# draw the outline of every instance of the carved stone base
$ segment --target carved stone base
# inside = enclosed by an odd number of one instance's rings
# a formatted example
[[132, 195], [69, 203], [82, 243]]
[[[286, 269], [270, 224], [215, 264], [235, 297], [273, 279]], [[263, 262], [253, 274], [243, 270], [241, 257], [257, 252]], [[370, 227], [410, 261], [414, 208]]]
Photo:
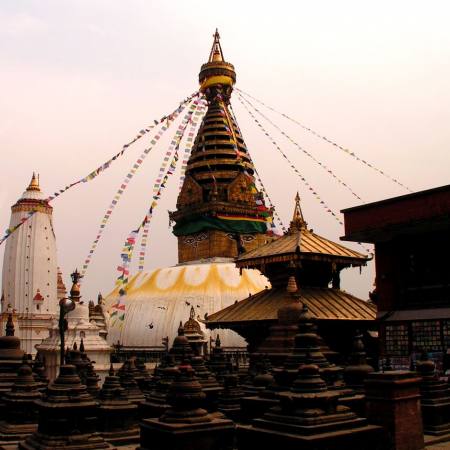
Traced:
[[139, 450], [230, 450], [233, 448], [234, 432], [234, 425], [232, 421], [225, 419], [214, 418], [210, 422], [194, 423], [189, 424], [179, 423], [169, 423], [161, 422], [156, 419], [146, 419], [141, 424], [141, 437]]

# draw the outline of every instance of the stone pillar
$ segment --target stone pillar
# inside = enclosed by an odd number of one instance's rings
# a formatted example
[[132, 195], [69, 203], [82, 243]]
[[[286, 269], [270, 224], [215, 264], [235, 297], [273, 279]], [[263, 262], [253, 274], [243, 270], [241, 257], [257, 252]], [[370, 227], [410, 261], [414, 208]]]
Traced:
[[407, 371], [391, 371], [387, 372], [378, 372], [369, 374], [365, 382], [366, 396], [366, 407], [367, 417], [370, 423], [381, 425], [386, 429], [390, 443], [388, 448], [395, 450], [420, 450], [424, 448], [424, 441], [420, 402], [420, 394], [419, 387], [420, 379], [415, 373]]
[[431, 360], [426, 351], [417, 362], [416, 367], [418, 373], [422, 379], [420, 384], [421, 402], [421, 406], [424, 430], [426, 434], [437, 435], [437, 436], [446, 434], [450, 432], [450, 390], [448, 385], [445, 381], [441, 381], [438, 376], [435, 369], [435, 363]]

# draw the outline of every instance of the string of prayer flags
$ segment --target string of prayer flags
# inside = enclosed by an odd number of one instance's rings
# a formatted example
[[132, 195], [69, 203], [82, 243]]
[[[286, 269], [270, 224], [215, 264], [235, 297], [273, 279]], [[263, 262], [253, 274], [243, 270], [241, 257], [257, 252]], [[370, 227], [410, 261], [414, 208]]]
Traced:
[[[85, 183], [90, 181], [97, 177], [101, 173], [108, 169], [112, 163], [123, 155], [128, 148], [157, 126], [165, 121], [167, 122], [173, 115], [182, 108], [194, 98], [198, 97], [199, 93], [198, 91], [183, 100], [180, 104], [171, 114], [164, 116], [159, 120], [155, 120], [150, 124], [139, 131], [135, 137], [130, 141], [122, 146], [121, 151], [116, 154], [96, 169], [84, 177], [77, 181], [65, 186], [65, 187], [55, 192], [46, 199], [47, 203], [50, 202], [73, 187], [81, 183]], [[34, 215], [36, 211], [30, 211], [19, 223], [12, 227], [10, 227], [5, 231], [4, 235], [0, 240], [0, 245], [15, 231]]]
[[380, 169], [374, 165], [365, 160], [361, 158], [354, 152], [340, 145], [334, 141], [319, 133], [287, 115], [275, 109], [244, 91], [240, 90], [242, 89], [235, 88], [238, 92], [254, 100], [265, 107], [291, 121], [318, 138], [323, 140], [329, 144], [342, 151], [356, 160], [382, 175], [386, 178], [400, 186], [409, 192], [413, 192], [411, 189], [397, 179], [392, 177], [384, 171]]
[[172, 140], [163, 162], [164, 167], [167, 166], [166, 159], [175, 149], [175, 153], [169, 166], [163, 178], [159, 174], [153, 188], [153, 199], [149, 209], [144, 219], [136, 230], [132, 230], [125, 242], [122, 251], [121, 256], [122, 264], [116, 268], [120, 274], [115, 282], [119, 287], [120, 296], [117, 304], [113, 306], [113, 313], [116, 313], [117, 318], [113, 321], [112, 326], [118, 324], [121, 329], [125, 320], [126, 310], [125, 302], [126, 290], [130, 273], [130, 266], [134, 249], [139, 232], [142, 228], [146, 228], [145, 241], [141, 241], [141, 250], [140, 255], [139, 270], [143, 270], [145, 254], [145, 248], [148, 231], [148, 226], [152, 217], [154, 208], [157, 206], [157, 199], [159, 199], [162, 191], [165, 188], [168, 177], [174, 173], [178, 159], [178, 149], [186, 129], [200, 100], [196, 100], [191, 104], [188, 112], [184, 117], [176, 132], [174, 139]]
[[177, 109], [168, 116], [163, 117], [165, 122], [161, 127], [157, 134], [150, 140], [150, 146], [144, 149], [141, 155], [137, 159], [130, 170], [124, 178], [106, 211], [103, 217], [95, 238], [92, 244], [89, 252], [82, 267], [82, 276], [86, 273], [88, 267], [92, 259], [94, 253], [108, 221], [121, 198], [128, 185], [144, 161], [147, 156], [160, 139], [164, 133], [171, 125], [185, 108], [187, 103], [182, 103]]
[[293, 164], [289, 158], [281, 148], [272, 136], [268, 134], [266, 130], [256, 117], [254, 115], [242, 100], [241, 103], [263, 133], [277, 149], [286, 160], [290, 166], [296, 174], [302, 181], [311, 193], [324, 209], [328, 213], [341, 225], [343, 225], [343, 223], [335, 212], [332, 211], [322, 199], [318, 193]]
[[119, 297], [116, 304], [112, 305], [111, 310], [112, 311], [110, 315], [111, 322], [111, 326], [114, 327], [117, 325], [122, 328], [125, 318], [125, 299], [126, 291], [120, 287], [119, 292]]
[[[189, 123], [195, 128], [199, 116], [194, 114], [205, 107], [205, 101], [202, 99], [198, 99], [191, 104], [188, 112], [184, 117], [175, 134], [170, 144], [156, 180], [153, 186], [153, 191], [152, 200], [147, 212], [140, 226], [143, 228], [139, 258], [138, 271], [144, 270], [145, 256], [149, 229], [151, 220], [153, 216], [153, 212], [157, 205], [162, 192], [165, 188], [169, 176], [174, 174], [179, 157], [178, 153], [180, 144], [184, 136]], [[174, 155], [167, 170], [168, 161], [174, 152]]]
[[364, 201], [361, 197], [353, 191], [353, 189], [338, 176], [327, 166], [312, 155], [311, 153], [301, 146], [288, 135], [277, 125], [270, 119], [265, 115], [253, 104], [249, 100], [244, 97], [238, 91], [238, 98], [240, 102], [244, 101], [257, 113], [268, 122], [301, 151], [305, 154], [323, 169], [331, 176], [340, 184], [348, 190], [349, 190], [351, 194], [359, 200]]
[[202, 99], [198, 106], [198, 107], [194, 114], [188, 133], [185, 146], [182, 160], [181, 171], [179, 181], [179, 191], [181, 191], [184, 182], [187, 166], [191, 153], [193, 146], [196, 133], [195, 133], [198, 122], [202, 122], [204, 116], [206, 111], [206, 100]]
[[[253, 166], [254, 172], [259, 185], [259, 189], [262, 194], [262, 198], [256, 200], [256, 204], [263, 204], [264, 198], [265, 197], [269, 205], [274, 217], [278, 222], [280, 227], [283, 232], [286, 232], [287, 230], [277, 212], [265, 187], [253, 161], [250, 153], [247, 148], [247, 155]], [[242, 133], [240, 129], [233, 110], [233, 109], [230, 103], [229, 107], [235, 123], [242, 137]], [[275, 223], [272, 223], [271, 226], [272, 229], [276, 229]]]

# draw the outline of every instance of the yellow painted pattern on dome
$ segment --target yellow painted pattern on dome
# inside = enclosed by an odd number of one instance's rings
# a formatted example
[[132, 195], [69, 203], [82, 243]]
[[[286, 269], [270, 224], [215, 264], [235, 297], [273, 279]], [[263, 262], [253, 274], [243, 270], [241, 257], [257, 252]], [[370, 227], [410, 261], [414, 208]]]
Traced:
[[[195, 319], [203, 319], [206, 314], [210, 315], [245, 298], [250, 294], [260, 292], [270, 282], [256, 269], [245, 269], [240, 272], [233, 263], [205, 263], [157, 269], [147, 272], [141, 272], [131, 278], [127, 288], [127, 294], [123, 300], [125, 304], [125, 319], [121, 328], [109, 327], [108, 342], [115, 343], [119, 340], [124, 346], [150, 346], [161, 345], [162, 339], [167, 335], [171, 339], [175, 336], [180, 321], [185, 322], [189, 317], [191, 307], [195, 308]], [[220, 330], [224, 345], [245, 345], [243, 339], [230, 330]], [[106, 312], [118, 301], [118, 288], [105, 297]], [[202, 326], [202, 330], [209, 336], [209, 332]]]
[[[160, 269], [156, 269], [146, 276], [140, 284], [139, 282], [142, 278], [142, 272], [139, 273], [132, 277], [126, 289], [128, 300], [138, 297], [149, 296], [153, 294], [173, 294], [182, 292], [188, 295], [202, 291], [238, 291], [244, 288], [254, 292], [261, 290], [260, 286], [256, 285], [250, 276], [247, 270], [243, 270], [241, 276], [234, 266], [227, 267], [221, 266], [220, 270], [217, 264], [206, 264], [204, 265], [181, 266], [170, 268]], [[109, 300], [120, 295], [117, 288], [107, 296], [106, 302], [107, 307], [111, 306]]]

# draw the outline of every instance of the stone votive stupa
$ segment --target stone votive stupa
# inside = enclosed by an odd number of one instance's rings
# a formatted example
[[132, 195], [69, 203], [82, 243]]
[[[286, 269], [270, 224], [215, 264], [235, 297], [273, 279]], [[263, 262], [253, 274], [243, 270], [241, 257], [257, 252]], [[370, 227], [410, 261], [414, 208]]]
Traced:
[[239, 450], [247, 450], [257, 448], [263, 450], [278, 448], [285, 450], [303, 449], [308, 450], [369, 449], [379, 449], [379, 443], [384, 432], [382, 428], [374, 425], [368, 425], [366, 419], [360, 418], [347, 407], [337, 404], [340, 395], [338, 391], [328, 390], [326, 382], [321, 378], [318, 366], [312, 363], [314, 357], [307, 355], [305, 364], [301, 366], [289, 392], [278, 393], [279, 405], [272, 408], [264, 414], [262, 418], [254, 419], [250, 425], [237, 425], [237, 442]]
[[209, 361], [207, 363], [208, 368], [214, 373], [216, 377], [218, 382], [222, 384], [223, 382], [224, 375], [232, 373], [232, 369], [231, 365], [223, 351], [221, 344], [220, 336], [218, 334], [215, 340], [215, 344], [212, 348]]
[[170, 408], [158, 419], [144, 419], [141, 425], [141, 442], [140, 449], [163, 450], [169, 449], [174, 450], [224, 450], [232, 448], [234, 429], [234, 423], [230, 420], [216, 417], [211, 415], [202, 407], [205, 395], [202, 391], [201, 385], [195, 377], [192, 367], [187, 364], [179, 365], [175, 379], [169, 389], [167, 397]]
[[47, 388], [49, 381], [48, 377], [46, 375], [45, 358], [38, 352], [35, 357], [32, 368], [34, 377], [36, 382], [40, 384], [39, 390], [43, 392]]
[[213, 411], [217, 409], [217, 405], [218, 397], [223, 388], [218, 382], [215, 376], [207, 367], [205, 363], [204, 357], [199, 355], [200, 356], [193, 356], [190, 361], [195, 375], [202, 387], [203, 391], [205, 394], [205, 402], [204, 407], [209, 411]]
[[302, 306], [299, 300], [299, 294], [296, 281], [294, 276], [289, 276], [286, 292], [291, 296], [292, 302], [279, 308], [277, 312], [278, 322], [269, 327], [269, 335], [261, 344], [254, 354], [262, 354], [269, 358], [273, 366], [278, 367], [282, 366], [287, 356], [291, 353], [294, 346], [295, 337], [298, 332], [298, 324]]
[[10, 445], [16, 444], [37, 430], [38, 424], [38, 408], [35, 401], [42, 398], [42, 394], [39, 389], [41, 388], [41, 383], [35, 381], [32, 371], [27, 359], [24, 356], [23, 365], [19, 368], [16, 379], [10, 391], [4, 394], [3, 399], [7, 413], [5, 416], [5, 420], [0, 422], [0, 447]]
[[241, 422], [242, 412], [241, 401], [244, 396], [244, 392], [239, 385], [239, 379], [237, 374], [228, 374], [224, 376], [224, 390], [220, 393], [218, 401], [218, 411], [235, 422]]
[[421, 405], [423, 425], [425, 434], [438, 435], [446, 434], [450, 432], [450, 392], [448, 384], [444, 381], [440, 380], [436, 372], [435, 363], [429, 357], [428, 352], [423, 352], [420, 358], [416, 363], [416, 369], [418, 373], [422, 378], [420, 383]]
[[19, 368], [22, 364], [25, 353], [20, 347], [20, 339], [13, 334], [15, 333], [12, 313], [9, 313], [6, 325], [5, 336], [0, 336], [0, 420], [5, 418], [5, 406], [2, 398], [5, 393], [10, 391], [17, 377], [17, 373]]
[[169, 351], [169, 353], [173, 358], [176, 364], [179, 364], [186, 360], [190, 360], [193, 355], [193, 351], [188, 339], [185, 334], [185, 331], [181, 321], [178, 330], [178, 335], [174, 339], [172, 346]]
[[149, 392], [145, 394], [145, 401], [140, 403], [139, 408], [139, 416], [143, 418], [156, 418], [161, 416], [170, 406], [167, 401], [167, 394], [170, 386], [175, 378], [177, 372], [177, 368], [170, 354], [166, 354], [163, 358], [160, 365], [156, 368], [152, 383], [152, 387]]
[[115, 375], [114, 370], [111, 365], [110, 371], [103, 384], [98, 397], [99, 404], [98, 415], [98, 430], [105, 440], [114, 445], [127, 445], [134, 444], [139, 442], [139, 428], [137, 424], [137, 416], [138, 406], [130, 402], [126, 395], [125, 389], [121, 387], [119, 377]]
[[122, 367], [120, 368], [118, 373], [120, 381], [121, 386], [125, 389], [126, 394], [129, 400], [134, 404], [138, 405], [145, 400], [144, 395], [140, 389], [138, 384], [135, 378], [135, 374], [140, 374], [135, 365], [135, 358], [128, 358], [124, 363]]
[[19, 449], [29, 450], [33, 449], [46, 450], [62, 448], [77, 450], [110, 448], [109, 444], [97, 433], [97, 405], [93, 398], [87, 393], [86, 386], [82, 384], [74, 365], [62, 365], [58, 376], [48, 387], [43, 399], [36, 401], [39, 411], [38, 430], [19, 444]]

